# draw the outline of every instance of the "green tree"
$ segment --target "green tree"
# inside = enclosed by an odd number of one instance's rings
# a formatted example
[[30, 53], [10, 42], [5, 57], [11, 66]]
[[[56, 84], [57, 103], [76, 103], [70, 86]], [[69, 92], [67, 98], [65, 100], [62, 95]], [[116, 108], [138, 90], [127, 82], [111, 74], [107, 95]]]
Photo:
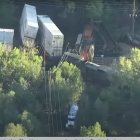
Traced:
[[36, 50], [33, 49], [33, 48], [27, 51], [25, 47], [25, 49], [18, 49], [16, 48], [12, 50], [7, 50], [3, 47], [5, 46], [0, 45], [1, 50], [0, 51], [0, 67], [1, 65], [0, 76], [1, 87], [0, 94], [0, 114], [1, 112], [0, 118], [1, 122], [0, 123], [0, 128], [1, 132], [2, 132], [4, 128], [9, 122], [18, 123], [19, 118], [19, 114], [23, 112], [25, 110], [29, 111], [31, 113], [39, 113], [40, 114], [44, 111], [40, 112], [41, 108], [42, 100], [43, 99], [39, 100], [38, 97], [40, 94], [42, 88], [38, 88], [42, 85], [43, 79], [42, 69], [41, 68], [42, 58], [37, 56], [36, 54]]
[[85, 137], [106, 137], [106, 133], [105, 135], [104, 131], [101, 130], [101, 127], [99, 123], [97, 121], [94, 126], [89, 126], [87, 129], [84, 125], [84, 127], [81, 127], [80, 134], [80, 136]]
[[38, 91], [32, 90], [34, 91], [30, 90], [29, 91], [29, 86], [28, 89], [24, 90], [26, 89], [22, 88], [20, 83], [14, 82], [13, 83], [11, 87], [15, 92], [15, 102], [14, 102], [20, 112], [24, 112], [22, 111], [26, 110], [30, 112], [35, 113], [38, 109], [39, 107], [40, 109], [40, 104], [41, 104], [37, 98], [37, 97], [40, 92]]
[[92, 126], [96, 123], [94, 122], [100, 122], [100, 123], [105, 130], [108, 125], [108, 123], [107, 121], [109, 113], [109, 107], [107, 102], [105, 102], [98, 97], [100, 97], [100, 93], [101, 91], [97, 88], [92, 85], [89, 85], [89, 83], [87, 83], [83, 92], [81, 96], [81, 99], [79, 104], [79, 108], [76, 119], [75, 128], [76, 133], [78, 134], [81, 126]]
[[22, 87], [24, 83], [25, 85], [25, 80], [29, 89], [30, 85], [33, 87], [37, 88], [41, 85], [37, 83], [43, 78], [41, 66], [42, 58], [37, 56], [36, 53], [37, 53], [36, 50], [33, 49], [27, 52], [26, 49], [18, 49], [16, 48], [12, 50], [6, 50], [4, 46], [0, 45], [0, 63], [1, 67], [0, 76], [0, 80], [3, 84], [4, 87], [2, 88], [8, 89], [8, 86], [10, 89], [10, 85], [11, 85], [13, 81], [16, 81], [22, 84]]
[[24, 111], [21, 116], [20, 118], [21, 124], [25, 127], [27, 131], [27, 135], [30, 136], [42, 136], [43, 132], [43, 129], [41, 128], [42, 126], [40, 122], [36, 117], [37, 116], [35, 116], [29, 112], [25, 111]]
[[86, 9], [87, 13], [87, 17], [94, 20], [100, 20], [100, 18], [102, 15], [102, 9], [103, 7], [102, 0], [92, 0], [87, 4]]
[[[48, 82], [47, 85], [47, 93], [44, 97], [44, 105], [45, 103], [46, 104], [46, 100], [45, 101], [46, 96], [50, 98], [49, 99], [51, 99], [51, 103], [50, 100], [49, 100], [47, 105], [47, 108], [49, 103], [49, 110], [50, 108], [52, 112], [51, 119], [54, 118], [53, 120], [56, 125], [56, 127], [54, 127], [52, 123], [50, 123], [51, 127], [58, 130], [61, 130], [61, 125], [66, 123], [63, 118], [65, 118], [67, 114], [69, 108], [73, 103], [78, 102], [81, 96], [82, 91], [83, 93], [84, 83], [81, 74], [80, 70], [74, 65], [67, 62], [61, 62], [59, 66], [57, 68], [55, 67], [50, 71], [51, 73], [50, 85], [48, 88]], [[45, 105], [45, 107], [46, 109], [46, 105]], [[50, 95], [48, 94], [51, 93]], [[45, 91], [44, 93], [46, 93]], [[48, 80], [48, 77], [47, 78]], [[61, 121], [58, 121], [59, 120]]]
[[7, 125], [5, 129], [4, 136], [7, 137], [27, 137], [26, 131], [22, 125], [20, 124], [15, 125], [12, 123], [11, 123]]
[[64, 12], [67, 14], [68, 13], [74, 13], [75, 7], [75, 3], [73, 2], [68, 2], [66, 7], [65, 8]]
[[94, 103], [98, 95], [98, 93], [94, 87], [90, 85], [86, 84], [85, 85], [84, 90], [81, 96], [79, 104], [79, 108], [76, 119], [76, 129], [79, 130], [81, 126], [86, 126], [91, 125], [95, 123], [93, 118], [95, 118], [94, 111], [95, 113], [94, 107], [93, 109]]
[[[49, 88], [48, 81], [48, 77], [46, 77], [46, 84], [45, 82], [45, 78], [42, 71], [41, 66], [42, 62], [42, 58], [36, 55], [37, 53], [35, 49], [31, 47], [32, 48], [24, 48], [9, 50], [11, 49], [5, 50], [4, 46], [0, 45], [0, 81], [1, 85], [0, 94], [0, 131], [3, 135], [4, 128], [10, 123], [18, 124], [22, 124], [26, 130], [27, 136], [38, 136], [47, 135], [46, 131], [44, 132], [39, 130], [47, 130], [48, 128], [48, 115], [46, 105], [46, 94], [48, 97], [49, 90], [50, 90], [52, 110], [52, 114], [51, 118], [55, 118], [56, 113], [58, 117], [61, 112], [61, 117], [65, 116], [68, 110], [68, 106], [78, 101], [81, 96], [82, 91], [83, 93], [84, 83], [80, 71], [75, 65], [70, 64], [67, 62], [62, 63], [58, 68], [54, 67], [51, 71], [51, 77], [50, 83], [51, 83]], [[60, 117], [56, 119], [55, 124], [65, 123], [62, 118], [60, 122]], [[45, 87], [47, 87], [47, 93], [45, 88]], [[47, 100], [47, 104], [49, 103]], [[57, 70], [54, 72], [52, 71]], [[8, 131], [9, 133], [9, 128]], [[15, 132], [10, 132], [13, 133]]]
[[[113, 5], [108, 2], [103, 3], [104, 8], [103, 9], [102, 16], [101, 18], [104, 23], [108, 28], [115, 39], [117, 41], [119, 41], [120, 37], [124, 34], [126, 33], [130, 33], [132, 32], [131, 27], [129, 14], [129, 10], [126, 9], [128, 9], [132, 6], [126, 2], [125, 4], [119, 3], [114, 0], [113, 2], [112, 0]], [[134, 26], [138, 29], [136, 29], [135, 35], [137, 34], [138, 36], [139, 29], [137, 25]], [[121, 6], [122, 10], [118, 7]]]
[[[55, 67], [51, 70], [52, 74], [52, 103], [54, 106], [56, 101], [57, 107], [59, 107], [59, 101], [61, 104], [61, 109], [65, 112], [67, 112], [68, 106], [78, 101], [80, 97], [83, 90], [84, 82], [83, 84], [83, 79], [82, 79], [80, 70], [74, 65], [72, 64], [67, 63], [69, 62], [64, 62], [55, 72], [56, 67]], [[52, 72], [55, 71], [54, 73]]]
[[0, 118], [0, 130], [3, 131], [5, 126], [9, 123], [11, 122], [16, 123], [18, 122], [18, 118], [19, 112], [16, 107], [14, 103], [15, 97], [15, 92], [11, 91], [8, 93], [4, 93], [4, 91], [1, 91], [0, 94], [0, 115], [1, 113]]
[[[113, 71], [110, 76], [112, 82], [112, 86], [106, 90], [103, 91], [100, 96], [100, 99], [108, 104], [109, 114], [108, 118], [109, 117], [108, 121], [116, 130], [120, 131], [124, 131], [127, 135], [131, 135], [134, 131], [136, 131], [140, 129], [139, 124], [139, 118], [138, 116], [140, 115], [139, 110], [140, 100], [140, 96], [139, 92], [140, 88], [139, 86], [140, 82], [139, 78], [140, 74], [140, 64], [139, 66], [140, 60], [140, 50], [138, 49], [132, 49], [131, 52], [131, 59], [126, 59], [125, 57], [121, 57], [119, 61], [115, 61], [112, 66]], [[127, 127], [130, 126], [131, 124], [131, 127]], [[121, 125], [118, 124], [123, 124]]]

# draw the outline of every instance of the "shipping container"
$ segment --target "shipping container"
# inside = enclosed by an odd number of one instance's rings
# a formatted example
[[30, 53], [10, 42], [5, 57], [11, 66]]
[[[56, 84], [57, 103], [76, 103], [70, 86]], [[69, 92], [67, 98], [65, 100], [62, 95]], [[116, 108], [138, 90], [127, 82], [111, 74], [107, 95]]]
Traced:
[[13, 47], [13, 41], [14, 33], [14, 29], [1, 29], [0, 27], [0, 43], [9, 45]]
[[38, 30], [39, 26], [38, 28], [37, 14], [36, 11], [36, 7], [34, 6], [25, 4], [23, 9], [20, 21], [20, 29], [22, 44], [25, 45], [25, 41], [28, 40], [35, 41], [35, 40]]
[[46, 15], [38, 15], [38, 20], [39, 28], [37, 38], [37, 42], [42, 46], [46, 45], [46, 49], [47, 53], [51, 56], [61, 56], [62, 54], [63, 45], [64, 39], [64, 35], [62, 33], [50, 18]]

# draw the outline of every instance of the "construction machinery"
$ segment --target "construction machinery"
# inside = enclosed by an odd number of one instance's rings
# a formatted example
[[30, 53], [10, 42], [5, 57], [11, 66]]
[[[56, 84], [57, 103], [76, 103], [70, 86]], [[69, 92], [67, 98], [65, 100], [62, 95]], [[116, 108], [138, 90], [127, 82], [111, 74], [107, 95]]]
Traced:
[[80, 55], [80, 56], [83, 60], [93, 62], [94, 52], [94, 45], [92, 41], [93, 40], [92, 37], [93, 25], [88, 25], [85, 30], [83, 34], [82, 33], [78, 35], [77, 40], [75, 45], [75, 49], [71, 51], [71, 53], [75, 53], [76, 55]]
[[[100, 56], [101, 58], [101, 55], [108, 56], [106, 55], [112, 54], [112, 56], [115, 56], [119, 51], [119, 47], [118, 45], [107, 28], [103, 23], [104, 22], [98, 21], [91, 21], [85, 28], [83, 33], [79, 34], [77, 38], [76, 44], [75, 45], [75, 49], [70, 52], [73, 53], [74, 53], [80, 57], [84, 60], [86, 61], [93, 62], [93, 57]], [[98, 42], [102, 42], [100, 45], [97, 45]], [[98, 39], [99, 41], [97, 42], [96, 40]]]
[[[75, 49], [70, 52], [71, 53], [66, 52], [65, 54], [70, 56], [67, 59], [68, 62], [75, 64], [80, 68], [81, 72], [84, 77], [84, 79], [89, 81], [99, 83], [99, 84], [103, 83], [103, 85], [108, 86], [110, 83], [109, 76], [108, 78], [108, 73], [110, 73], [110, 64], [105, 65], [103, 62], [106, 60], [106, 63], [111, 63], [116, 59], [120, 57], [107, 57], [107, 52], [113, 53], [112, 54], [112, 55], [117, 52], [119, 48], [118, 43], [117, 44], [111, 35], [111, 34], [104, 24], [100, 21], [98, 22], [92, 22], [88, 25], [85, 27], [84, 32], [78, 35], [77, 40], [75, 45]], [[99, 48], [97, 44], [96, 46], [96, 39], [99, 38], [102, 40], [102, 43]], [[99, 54], [98, 56], [97, 58], [97, 54]], [[97, 60], [98, 62], [98, 63], [96, 62]]]

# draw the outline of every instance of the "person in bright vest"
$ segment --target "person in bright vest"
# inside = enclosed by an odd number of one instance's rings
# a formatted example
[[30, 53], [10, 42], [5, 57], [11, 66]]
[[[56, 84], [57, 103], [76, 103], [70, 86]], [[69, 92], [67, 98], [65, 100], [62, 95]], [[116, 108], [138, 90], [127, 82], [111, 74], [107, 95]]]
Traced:
[[81, 55], [85, 61], [88, 61], [93, 62], [94, 52], [94, 46], [92, 42], [91, 45], [84, 47], [84, 51], [80, 53], [82, 54]]

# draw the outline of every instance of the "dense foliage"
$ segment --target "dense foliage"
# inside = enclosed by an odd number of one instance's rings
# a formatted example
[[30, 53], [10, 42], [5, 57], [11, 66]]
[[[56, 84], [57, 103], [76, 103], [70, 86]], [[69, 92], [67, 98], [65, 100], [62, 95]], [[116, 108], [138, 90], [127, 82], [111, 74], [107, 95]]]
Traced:
[[[35, 49], [30, 49], [30, 51], [26, 49], [18, 49], [16, 48], [12, 50], [7, 50], [4, 46], [0, 45], [0, 81], [1, 85], [0, 94], [0, 131], [2, 136], [45, 136], [49, 135], [49, 131], [54, 132], [50, 135], [57, 135], [58, 132], [61, 132], [61, 126], [66, 122], [61, 119], [66, 117], [69, 106], [73, 103], [79, 100], [81, 94], [84, 86], [80, 71], [77, 67], [73, 65], [65, 62], [59, 66], [56, 70], [55, 66], [51, 71], [51, 78], [50, 82], [51, 87], [50, 88], [48, 82], [48, 78], [46, 75], [46, 81], [45, 83], [44, 75], [43, 71], [41, 67], [42, 62], [42, 58], [36, 55], [37, 53]], [[47, 101], [46, 96], [50, 96], [51, 102]], [[49, 114], [47, 113], [52, 110], [52, 114], [49, 120]], [[48, 88], [51, 89], [51, 96], [48, 95], [49, 92]], [[46, 107], [46, 102], [51, 106]], [[53, 123], [50, 122], [53, 121]], [[54, 126], [57, 125], [57, 127]]]
[[[76, 124], [73, 133], [67, 135], [86, 136], [98, 136], [102, 137], [109, 136], [140, 136], [140, 123], [139, 125], [140, 117], [139, 109], [140, 101], [139, 90], [140, 65], [139, 67], [140, 59], [140, 49], [131, 49], [131, 59], [126, 59], [125, 57], [121, 57], [119, 61], [114, 62], [112, 66], [113, 72], [109, 75], [112, 82], [112, 86], [105, 89], [98, 89], [93, 85], [89, 85], [89, 83], [84, 83], [79, 69], [75, 66], [66, 62], [60, 64], [58, 68], [55, 67], [51, 69], [49, 74], [44, 72], [42, 68], [42, 58], [36, 55], [37, 51], [31, 47], [30, 49], [22, 48], [18, 49], [8, 50], [1, 45], [0, 46], [0, 136], [8, 136], [59, 136], [65, 135], [65, 124], [67, 120], [67, 113], [68, 109], [71, 104], [80, 100], [78, 114], [77, 113]], [[56, 23], [63, 27], [64, 33], [72, 34], [69, 40], [73, 40], [74, 35], [78, 33], [83, 29], [83, 25], [90, 19], [97, 20], [102, 20], [108, 27], [113, 34], [113, 35], [117, 40], [124, 33], [131, 32], [131, 19], [129, 15], [131, 11], [126, 9], [131, 5], [125, 4], [123, 6], [123, 10], [114, 10], [116, 7], [108, 3], [104, 3], [100, 0], [92, 0], [80, 6], [75, 2], [69, 2], [62, 6], [62, 1], [59, 1], [60, 5], [59, 8], [55, 8], [54, 12]], [[0, 25], [11, 26], [16, 20], [14, 20], [16, 8], [13, 3], [8, 0], [0, 1]], [[139, 28], [139, 20], [136, 20], [135, 25], [135, 36], [139, 36], [140, 31]]]
[[[120, 60], [113, 63], [112, 68], [114, 72], [110, 74], [110, 76], [112, 83], [111, 87], [101, 90], [89, 84], [84, 84], [79, 69], [75, 66], [66, 62], [61, 63], [57, 68], [55, 66], [50, 72], [50, 76], [48, 75], [44, 76], [41, 66], [42, 62], [42, 58], [36, 55], [37, 53], [35, 49], [30, 49], [30, 51], [24, 48], [8, 50], [0, 44], [0, 81], [1, 85], [0, 92], [0, 131], [1, 136], [52, 136], [65, 135], [65, 133], [61, 133], [65, 130], [65, 124], [67, 120], [67, 112], [70, 105], [80, 99], [79, 110], [77, 115], [74, 135], [102, 137], [109, 136], [139, 136], [139, 104], [139, 81], [140, 69], [139, 65], [140, 59], [140, 49], [132, 49], [131, 54], [131, 59], [127, 59], [121, 56]], [[46, 76], [46, 82], [44, 81]]]
[[[139, 123], [139, 116], [140, 116], [138, 107], [140, 103], [139, 98], [139, 86], [140, 82], [139, 78], [140, 72], [140, 68], [139, 64], [140, 58], [140, 50], [138, 49], [132, 49], [131, 52], [131, 59], [127, 59], [124, 57], [120, 57], [120, 61], [115, 61], [112, 65], [112, 69], [114, 71], [110, 74], [110, 78], [112, 82], [112, 83], [111, 87], [104, 89], [100, 92], [96, 90], [92, 87], [88, 87], [88, 91], [87, 89], [82, 95], [76, 122], [77, 126], [76, 128], [78, 129], [82, 126], [89, 126], [93, 125], [98, 121], [101, 125], [103, 130], [105, 130], [106, 134], [110, 136], [138, 136], [140, 135], [139, 130], [140, 130]], [[90, 134], [92, 128], [90, 126], [89, 130], [85, 128], [84, 132], [88, 133], [88, 130]], [[84, 134], [87, 135], [89, 134]]]
[[101, 129], [101, 127], [99, 123], [97, 121], [96, 124], [93, 126], [89, 126], [87, 129], [84, 125], [84, 127], [81, 127], [80, 134], [80, 136], [85, 137], [106, 137], [106, 135]]

